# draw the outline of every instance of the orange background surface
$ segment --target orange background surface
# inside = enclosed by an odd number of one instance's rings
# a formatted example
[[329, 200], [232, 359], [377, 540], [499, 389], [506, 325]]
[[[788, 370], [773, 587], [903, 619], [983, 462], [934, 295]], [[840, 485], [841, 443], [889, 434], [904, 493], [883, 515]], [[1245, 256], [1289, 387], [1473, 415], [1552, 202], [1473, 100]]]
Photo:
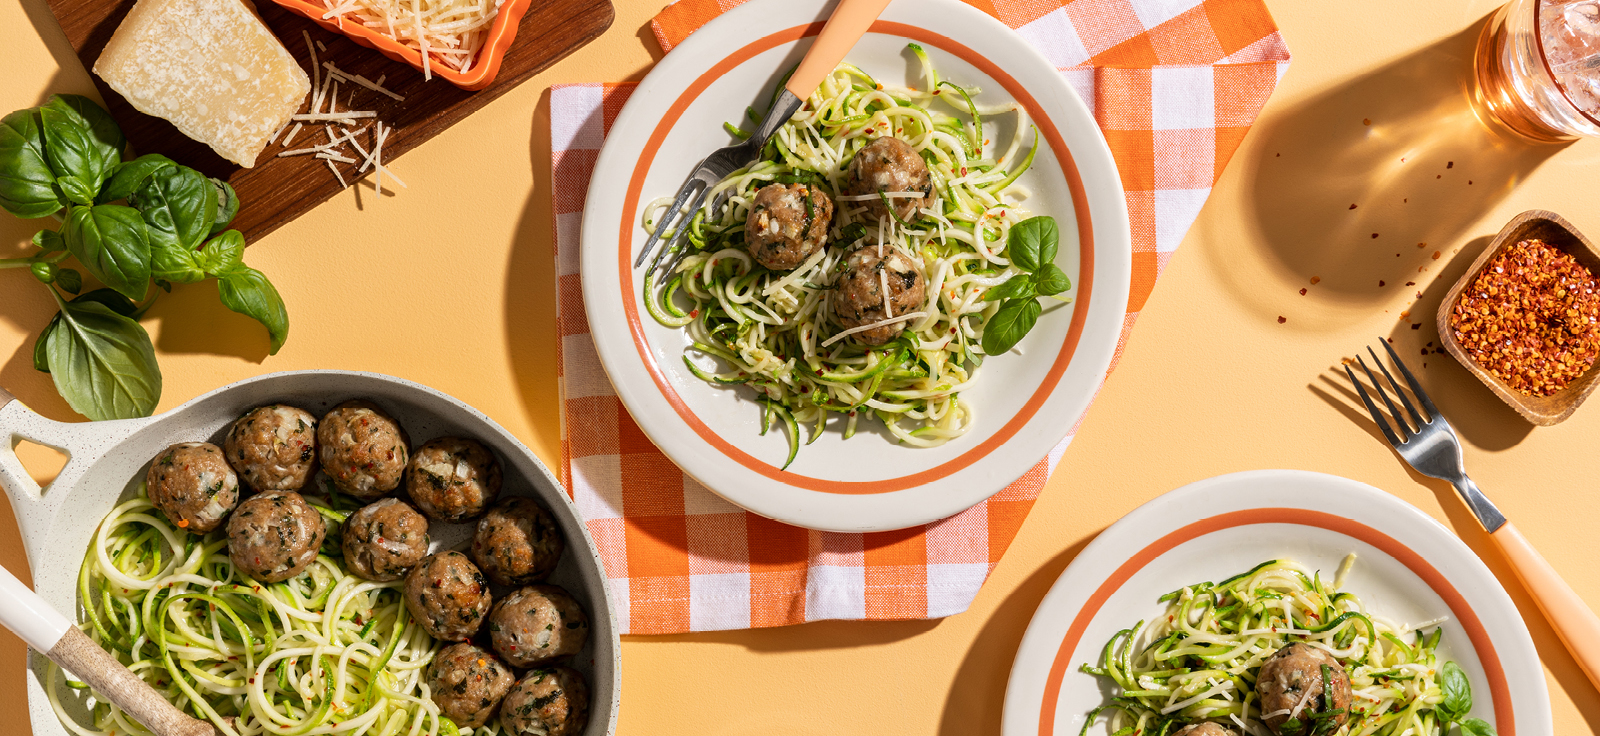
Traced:
[[[1409, 472], [1384, 445], [1347, 388], [1337, 362], [1380, 336], [1392, 336], [1462, 436], [1471, 474], [1593, 608], [1600, 609], [1600, 573], [1590, 541], [1599, 518], [1600, 408], [1587, 408], [1559, 427], [1533, 429], [1445, 354], [1423, 355], [1441, 297], [1505, 221], [1526, 208], [1554, 209], [1592, 235], [1600, 234], [1600, 211], [1593, 207], [1600, 142], [1536, 148], [1494, 139], [1475, 124], [1465, 102], [1473, 45], [1492, 0], [1367, 0], [1333, 3], [1267, 0], [1296, 59], [1146, 305], [1123, 358], [1012, 547], [968, 612], [936, 622], [825, 622], [767, 630], [624, 639], [622, 734], [997, 734], [1006, 678], [1025, 625], [1050, 584], [1093, 536], [1137, 505], [1184, 483], [1226, 472], [1269, 467], [1301, 468], [1348, 476], [1391, 491], [1455, 529], [1504, 581], [1525, 616], [1547, 668], [1557, 734], [1600, 733], [1599, 699], [1448, 485]], [[392, 165], [410, 186], [396, 196], [346, 193], [255, 244], [246, 261], [270, 275], [288, 302], [293, 328], [283, 352], [270, 358], [259, 326], [220, 307], [211, 284], [179, 287], [146, 317], [166, 376], [162, 410], [230, 381], [281, 369], [342, 368], [392, 373], [433, 386], [487, 411], [553, 467], [559, 458], [549, 172], [548, 85], [638, 79], [660, 54], [647, 23], [663, 0], [617, 0], [617, 21], [603, 37]], [[0, 45], [10, 57], [0, 80], [0, 111], [36, 105], [53, 92], [94, 93], [43, 0], [0, 5]], [[0, 383], [47, 417], [74, 419], [45, 375], [31, 370], [32, 341], [55, 307], [23, 270], [0, 270]], [[0, 631], [0, 712], [24, 714], [23, 646]], [[9, 510], [0, 500], [0, 563], [27, 580], [22, 548]], [[20, 255], [33, 226], [0, 215], [0, 258]], [[49, 451], [30, 450], [23, 458], [48, 473]]]

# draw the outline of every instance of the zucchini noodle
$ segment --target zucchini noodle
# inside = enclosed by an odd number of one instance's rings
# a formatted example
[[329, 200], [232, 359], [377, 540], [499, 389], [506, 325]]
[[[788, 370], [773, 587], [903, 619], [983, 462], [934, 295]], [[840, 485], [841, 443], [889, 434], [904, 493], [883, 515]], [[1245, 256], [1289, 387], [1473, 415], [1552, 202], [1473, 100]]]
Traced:
[[[988, 108], [971, 101], [978, 90], [943, 82], [922, 49], [912, 44], [928, 83], [921, 89], [885, 86], [854, 65], [842, 62], [768, 142], [757, 162], [734, 172], [706, 191], [706, 205], [687, 218], [685, 245], [645, 281], [643, 299], [653, 318], [669, 327], [685, 327], [691, 343], [683, 358], [692, 374], [715, 385], [750, 385], [761, 399], [764, 429], [777, 417], [788, 430], [791, 463], [799, 446], [799, 426], [813, 427], [809, 443], [819, 437], [830, 413], [844, 416], [843, 436], [852, 437], [862, 413], [876, 416], [899, 442], [918, 447], [934, 447], [964, 435], [974, 424], [974, 409], [960, 394], [975, 382], [984, 354], [980, 346], [985, 326], [1001, 305], [983, 298], [988, 290], [1023, 272], [1006, 259], [1007, 234], [1030, 213], [1020, 205], [1030, 194], [1016, 179], [1032, 165], [1038, 144], [1022, 152], [1031, 127], [1025, 109], [1015, 101]], [[882, 346], [859, 345], [834, 318], [830, 303], [848, 253], [858, 246], [897, 250], [923, 272], [927, 300], [920, 308], [888, 316], [907, 325], [896, 339]], [[757, 190], [773, 182], [810, 184], [826, 191], [838, 203], [826, 246], [791, 271], [769, 271], [745, 251], [745, 224]], [[851, 159], [868, 143], [881, 136], [897, 136], [920, 155], [929, 171], [934, 192], [910, 223], [896, 215], [868, 220], [865, 197], [842, 196]], [[1016, 133], [1004, 147], [990, 145], [982, 120], [1015, 113]], [[672, 200], [664, 196], [643, 207], [642, 226], [649, 233], [668, 220]], [[744, 139], [750, 134], [728, 123], [729, 132]], [[907, 193], [879, 192], [884, 201]], [[747, 110], [750, 121], [760, 122], [755, 109]]]
[[1329, 652], [1347, 671], [1353, 695], [1347, 722], [1329, 736], [1441, 736], [1447, 725], [1434, 710], [1444, 698], [1439, 681], [1443, 665], [1436, 653], [1443, 631], [1437, 620], [1414, 627], [1401, 627], [1366, 611], [1359, 597], [1339, 589], [1356, 555], [1349, 555], [1333, 582], [1291, 560], [1270, 560], [1222, 582], [1193, 584], [1159, 598], [1168, 605], [1159, 618], [1118, 631], [1103, 648], [1098, 664], [1083, 664], [1081, 671], [1109, 679], [1116, 695], [1089, 714], [1081, 733], [1086, 735], [1100, 713], [1109, 712], [1108, 733], [1164, 736], [1190, 724], [1212, 721], [1252, 736], [1271, 736], [1254, 689], [1262, 663], [1285, 646], [1298, 642]]
[[[198, 537], [171, 526], [149, 500], [142, 482], [137, 496], [115, 507], [95, 531], [79, 574], [80, 629], [185, 713], [210, 722], [226, 736], [342, 734], [383, 736], [473, 733], [444, 719], [429, 696], [424, 673], [440, 645], [411, 620], [402, 598], [403, 581], [379, 583], [349, 575], [338, 555], [341, 512], [313, 503], [329, 521], [328, 543], [303, 575], [281, 583], [263, 584], [235, 569], [228, 555], [225, 527]], [[85, 702], [92, 724], [80, 724], [68, 711], [57, 685], [59, 670], [51, 663], [45, 686], [61, 723], [80, 736], [149, 733], [113, 704], [97, 697]], [[67, 688], [86, 691], [87, 685], [62, 678]], [[478, 734], [496, 734], [498, 725], [477, 729]]]

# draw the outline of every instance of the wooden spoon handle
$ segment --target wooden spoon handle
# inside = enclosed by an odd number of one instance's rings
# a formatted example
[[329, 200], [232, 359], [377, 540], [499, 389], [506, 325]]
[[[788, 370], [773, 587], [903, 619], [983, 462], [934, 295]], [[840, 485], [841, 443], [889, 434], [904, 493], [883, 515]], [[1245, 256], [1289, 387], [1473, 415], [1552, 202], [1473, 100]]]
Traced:
[[840, 0], [823, 29], [787, 83], [786, 89], [804, 102], [856, 44], [883, 11], [890, 0]]
[[88, 684], [98, 696], [111, 701], [158, 736], [214, 736], [215, 729], [210, 723], [192, 718], [179, 710], [97, 644], [7, 570], [0, 566], [0, 623], [17, 634], [24, 642]]
[[1511, 563], [1513, 569], [1592, 684], [1600, 689], [1600, 619], [1537, 551], [1512, 523], [1507, 522], [1490, 535]]

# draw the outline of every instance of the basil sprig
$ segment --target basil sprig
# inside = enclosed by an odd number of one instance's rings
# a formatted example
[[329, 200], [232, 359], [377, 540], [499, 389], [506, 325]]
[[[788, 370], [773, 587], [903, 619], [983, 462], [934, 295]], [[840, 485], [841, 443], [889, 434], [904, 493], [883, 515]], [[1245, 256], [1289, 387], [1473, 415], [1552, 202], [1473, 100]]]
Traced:
[[[37, 338], [33, 355], [34, 368], [51, 374], [58, 391], [74, 410], [94, 420], [149, 416], [160, 399], [162, 380], [150, 337], [138, 320], [154, 301], [149, 288], [152, 279], [162, 290], [215, 277], [221, 302], [228, 308], [257, 320], [268, 329], [271, 353], [277, 353], [287, 337], [288, 317], [282, 298], [266, 276], [241, 262], [245, 243], [239, 231], [226, 229], [240, 208], [236, 193], [228, 184], [152, 153], [124, 162], [125, 137], [109, 114], [88, 98], [59, 94], [40, 107], [17, 111], [0, 119], [0, 207], [21, 218], [53, 217], [63, 224], [59, 230], [41, 230], [31, 239], [38, 252], [19, 258], [0, 259], [0, 268], [26, 267], [57, 301], [59, 310]], [[105, 287], [81, 294], [84, 278], [78, 270], [58, 265], [70, 256]]]
[[1473, 700], [1470, 684], [1463, 670], [1454, 661], [1447, 661], [1440, 670], [1438, 682], [1442, 698], [1434, 710], [1442, 726], [1441, 733], [1448, 733], [1450, 723], [1459, 724], [1461, 735], [1466, 736], [1496, 736], [1496, 732], [1492, 725], [1481, 719], [1467, 716], [1473, 706]]
[[1058, 251], [1059, 231], [1054, 218], [1037, 216], [1019, 222], [1011, 228], [1007, 241], [1007, 255], [1013, 265], [1023, 272], [988, 290], [983, 297], [987, 301], [1001, 301], [1000, 308], [984, 327], [981, 345], [986, 354], [992, 356], [1011, 350], [1034, 326], [1043, 310], [1038, 297], [1052, 297], [1072, 288], [1070, 279], [1054, 262]]

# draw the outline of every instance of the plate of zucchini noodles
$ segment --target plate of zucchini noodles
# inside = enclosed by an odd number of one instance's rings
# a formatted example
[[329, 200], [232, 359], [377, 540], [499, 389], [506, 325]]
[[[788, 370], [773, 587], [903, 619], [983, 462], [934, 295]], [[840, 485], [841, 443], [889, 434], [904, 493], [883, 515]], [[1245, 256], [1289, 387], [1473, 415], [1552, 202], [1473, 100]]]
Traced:
[[[1045, 458], [1082, 414], [1110, 363], [1127, 301], [1132, 246], [1120, 179], [1094, 119], [1059, 72], [998, 21], [957, 0], [892, 3], [872, 29], [748, 165], [709, 188], [702, 208], [663, 227], [681, 179], [711, 150], [750, 136], [829, 8], [756, 0], [707, 23], [653, 70], [621, 111], [596, 162], [584, 214], [581, 251], [585, 306], [600, 361], [640, 429], [691, 477], [733, 502], [768, 517], [811, 528], [858, 531], [903, 528], [950, 516], [997, 492]], [[658, 270], [632, 269], [632, 256], [652, 234], [683, 237]]]
[[1551, 717], [1541, 664], [1517, 609], [1484, 564], [1450, 531], [1405, 501], [1353, 480], [1302, 471], [1270, 470], [1220, 476], [1180, 488], [1142, 506], [1104, 531], [1067, 567], [1034, 615], [1014, 662], [1006, 696], [1003, 733], [1072, 736], [1434, 736], [1549, 733]]

